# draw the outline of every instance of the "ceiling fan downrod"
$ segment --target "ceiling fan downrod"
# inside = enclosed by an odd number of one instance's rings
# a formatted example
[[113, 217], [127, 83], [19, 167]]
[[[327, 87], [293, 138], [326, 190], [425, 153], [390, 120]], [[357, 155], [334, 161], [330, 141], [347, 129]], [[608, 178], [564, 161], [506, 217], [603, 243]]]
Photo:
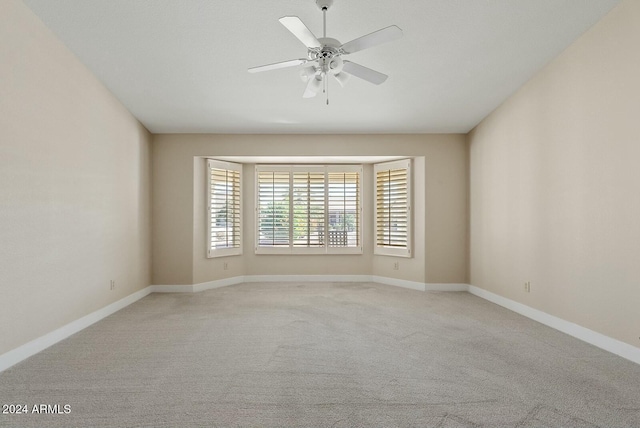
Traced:
[[326, 38], [326, 13], [327, 9], [325, 8], [323, 8], [323, 38]]
[[[323, 14], [323, 37], [325, 40], [327, 36], [326, 27], [326, 16], [327, 10], [333, 5], [333, 0], [316, 0], [317, 6], [322, 10]], [[323, 91], [326, 95], [326, 105], [329, 105], [328, 83], [328, 79], [326, 78], [328, 74], [328, 67], [326, 58], [323, 58], [321, 66], [322, 72], [321, 74], [324, 85]]]
[[316, 3], [318, 7], [322, 10], [323, 14], [323, 38], [326, 38], [326, 13], [329, 8], [333, 5], [333, 0], [316, 0]]

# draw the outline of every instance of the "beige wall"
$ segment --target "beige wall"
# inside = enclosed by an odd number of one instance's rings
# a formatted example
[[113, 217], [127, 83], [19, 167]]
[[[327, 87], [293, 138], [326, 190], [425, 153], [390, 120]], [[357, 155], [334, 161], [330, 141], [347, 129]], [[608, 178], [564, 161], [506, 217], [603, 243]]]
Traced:
[[[147, 286], [150, 280], [150, 135], [86, 68], [56, 39], [21, 1], [3, 0], [0, 6], [0, 355]], [[116, 290], [110, 291], [110, 280], [116, 280]]]
[[[467, 281], [466, 259], [467, 243], [467, 182], [465, 178], [467, 163], [467, 144], [463, 135], [185, 135], [154, 135], [153, 152], [153, 284], [194, 284], [243, 275], [379, 275], [419, 282], [438, 282], [463, 283]], [[416, 220], [417, 239], [414, 259], [404, 259], [373, 256], [371, 235], [373, 231], [373, 213], [372, 188], [365, 183], [363, 205], [365, 209], [363, 222], [365, 250], [363, 255], [333, 256], [279, 256], [254, 254], [253, 195], [254, 172], [252, 164], [244, 167], [244, 234], [244, 252], [243, 256], [212, 259], [205, 258], [204, 163], [201, 156], [416, 156], [415, 188], [417, 193]], [[368, 166], [365, 170], [365, 182], [371, 177], [372, 169]], [[396, 259], [402, 264], [399, 271], [391, 270]], [[228, 263], [228, 271], [223, 270], [223, 262]]]
[[[640, 116], [640, 1], [628, 0], [623, 2], [480, 124], [470, 135], [470, 252], [471, 284], [636, 346], [640, 345], [640, 142], [638, 127]], [[531, 281], [531, 293], [523, 292], [524, 281]]]

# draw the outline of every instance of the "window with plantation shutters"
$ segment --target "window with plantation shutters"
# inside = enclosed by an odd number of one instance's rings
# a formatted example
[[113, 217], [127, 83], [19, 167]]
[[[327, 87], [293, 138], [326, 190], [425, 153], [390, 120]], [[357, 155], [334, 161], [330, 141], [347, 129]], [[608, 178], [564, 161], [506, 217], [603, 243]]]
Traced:
[[402, 160], [374, 165], [376, 203], [375, 210], [376, 243], [374, 253], [384, 255], [411, 257], [411, 160]]
[[242, 254], [242, 244], [241, 225], [242, 221], [241, 200], [241, 171], [242, 165], [207, 159], [207, 206], [208, 236], [207, 243], [208, 249], [207, 253], [208, 257], [215, 257]]
[[337, 254], [362, 253], [361, 234], [361, 181], [362, 167], [358, 165], [257, 165], [256, 170], [256, 186], [257, 192], [256, 211], [256, 253], [274, 254]]

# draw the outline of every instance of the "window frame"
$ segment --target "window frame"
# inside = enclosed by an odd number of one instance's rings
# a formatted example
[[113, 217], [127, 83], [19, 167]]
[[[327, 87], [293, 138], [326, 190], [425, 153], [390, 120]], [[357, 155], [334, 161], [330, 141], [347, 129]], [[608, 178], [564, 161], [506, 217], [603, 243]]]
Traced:
[[[207, 223], [206, 228], [207, 232], [206, 247], [206, 258], [213, 258], [242, 255], [243, 253], [243, 193], [243, 164], [221, 161], [216, 159], [206, 158], [206, 219]], [[237, 226], [234, 222], [233, 228], [237, 228], [237, 238], [238, 246], [216, 248], [212, 248], [212, 235], [213, 231], [212, 210], [212, 194], [211, 190], [212, 186], [212, 169], [237, 172], [238, 174], [238, 196], [237, 194], [238, 203]]]
[[[257, 255], [269, 254], [300, 255], [363, 254], [362, 228], [363, 214], [363, 164], [289, 164], [285, 165], [279, 164], [255, 164], [255, 214], [254, 223], [255, 233], [254, 250]], [[293, 236], [295, 226], [294, 221], [294, 176], [295, 172], [324, 172], [324, 210], [323, 231], [328, 236], [330, 218], [329, 207], [329, 173], [351, 173], [356, 172], [358, 176], [356, 201], [357, 207], [357, 229], [356, 234], [357, 246], [330, 246], [326, 239], [321, 247], [295, 247]], [[288, 223], [289, 233], [289, 242], [287, 247], [273, 247], [260, 245], [260, 172], [289, 172], [289, 219]]]
[[[412, 169], [412, 159], [403, 159], [394, 161], [374, 164], [373, 179], [374, 207], [374, 255], [379, 255], [409, 258], [413, 257], [412, 245], [413, 241], [413, 218]], [[379, 203], [378, 186], [378, 172], [399, 169], [406, 169], [406, 191], [407, 189], [406, 202], [407, 207], [406, 214], [406, 246], [402, 247], [379, 246], [379, 237], [378, 222], [379, 216], [378, 207]]]

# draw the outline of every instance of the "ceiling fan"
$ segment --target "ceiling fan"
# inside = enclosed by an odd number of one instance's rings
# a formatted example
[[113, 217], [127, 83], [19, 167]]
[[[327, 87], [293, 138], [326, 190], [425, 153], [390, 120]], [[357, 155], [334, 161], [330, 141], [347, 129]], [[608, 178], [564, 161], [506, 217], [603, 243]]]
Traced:
[[323, 13], [323, 38], [317, 38], [297, 16], [285, 16], [278, 20], [308, 48], [307, 58], [297, 59], [249, 68], [250, 73], [260, 72], [302, 65], [307, 65], [300, 70], [301, 79], [307, 83], [303, 98], [314, 98], [324, 85], [324, 92], [328, 92], [328, 81], [327, 76], [331, 75], [344, 87], [348, 79], [352, 75], [377, 85], [383, 83], [389, 76], [347, 60], [342, 60], [343, 56], [350, 54], [398, 39], [403, 35], [402, 29], [394, 25], [379, 30], [346, 43], [342, 44], [336, 39], [326, 37], [326, 12], [333, 5], [333, 0], [316, 0], [316, 3]]

